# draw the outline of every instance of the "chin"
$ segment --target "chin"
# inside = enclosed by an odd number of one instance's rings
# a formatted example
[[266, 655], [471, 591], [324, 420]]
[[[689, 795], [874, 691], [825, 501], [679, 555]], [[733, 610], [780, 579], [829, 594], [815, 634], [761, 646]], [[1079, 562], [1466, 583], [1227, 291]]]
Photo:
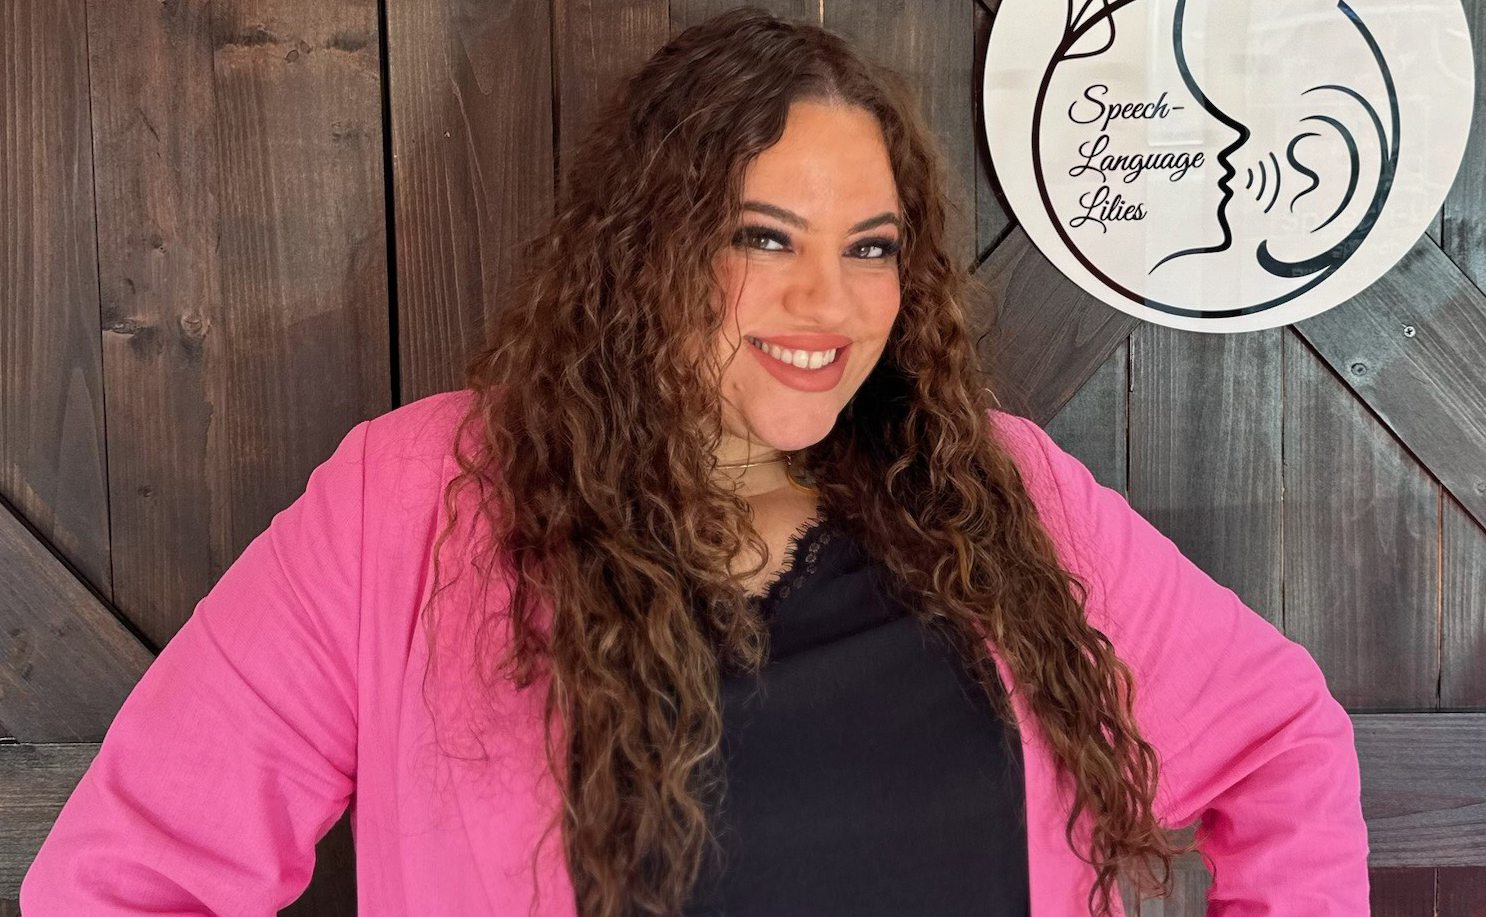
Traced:
[[824, 418], [817, 422], [809, 422], [798, 420], [792, 423], [776, 424], [767, 421], [751, 425], [754, 438], [771, 448], [787, 452], [797, 451], [814, 445], [826, 438], [833, 428], [837, 415], [833, 413], [829, 418]]

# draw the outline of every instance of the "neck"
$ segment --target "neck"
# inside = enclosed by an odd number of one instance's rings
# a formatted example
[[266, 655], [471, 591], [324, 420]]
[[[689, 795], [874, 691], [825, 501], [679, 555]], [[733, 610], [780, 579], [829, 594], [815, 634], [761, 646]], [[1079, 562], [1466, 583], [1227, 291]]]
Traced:
[[762, 461], [757, 458], [749, 460], [748, 467], [724, 467], [743, 465], [743, 462], [720, 462], [716, 474], [725, 486], [731, 487], [738, 496], [748, 498], [772, 492], [788, 485], [786, 466], [781, 455], [770, 461]]
[[715, 474], [717, 480], [726, 488], [732, 489], [737, 495], [747, 498], [776, 491], [790, 485], [787, 474], [789, 457], [784, 451], [748, 439], [730, 438], [719, 445], [716, 453], [717, 463]]

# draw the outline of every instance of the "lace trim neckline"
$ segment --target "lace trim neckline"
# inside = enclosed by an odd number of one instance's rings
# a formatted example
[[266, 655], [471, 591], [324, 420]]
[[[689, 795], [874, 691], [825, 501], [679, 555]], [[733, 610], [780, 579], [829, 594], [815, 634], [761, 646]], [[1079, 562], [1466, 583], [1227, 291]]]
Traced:
[[788, 595], [815, 571], [820, 547], [830, 541], [831, 536], [825, 511], [822, 507], [813, 518], [805, 520], [787, 540], [784, 563], [776, 575], [767, 582], [762, 593], [751, 593], [746, 597], [752, 605], [768, 608], [773, 606]]

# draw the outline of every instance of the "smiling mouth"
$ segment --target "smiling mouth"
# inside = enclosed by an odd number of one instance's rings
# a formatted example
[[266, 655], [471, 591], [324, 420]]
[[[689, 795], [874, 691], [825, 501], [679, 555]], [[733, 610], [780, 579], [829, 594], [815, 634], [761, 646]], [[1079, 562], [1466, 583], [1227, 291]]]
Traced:
[[753, 337], [745, 336], [747, 343], [771, 357], [785, 364], [796, 368], [809, 370], [824, 368], [833, 364], [838, 358], [844, 348], [833, 348], [823, 351], [793, 350], [772, 345]]

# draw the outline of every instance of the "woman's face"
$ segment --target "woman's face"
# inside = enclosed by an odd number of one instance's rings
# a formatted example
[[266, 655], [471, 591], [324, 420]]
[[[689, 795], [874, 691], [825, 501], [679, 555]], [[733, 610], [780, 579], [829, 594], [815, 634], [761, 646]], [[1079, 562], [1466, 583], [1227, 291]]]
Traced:
[[[757, 455], [770, 448], [791, 451], [817, 443], [830, 432], [839, 413], [880, 359], [900, 306], [898, 247], [902, 240], [902, 215], [884, 138], [873, 114], [856, 107], [801, 101], [792, 104], [781, 139], [750, 162], [745, 175], [742, 216], [732, 243], [718, 259], [717, 271], [726, 295], [724, 328], [716, 346], [726, 367], [722, 380], [724, 432], [739, 441], [722, 443], [723, 456]], [[752, 339], [777, 346], [792, 366], [755, 347]]]

